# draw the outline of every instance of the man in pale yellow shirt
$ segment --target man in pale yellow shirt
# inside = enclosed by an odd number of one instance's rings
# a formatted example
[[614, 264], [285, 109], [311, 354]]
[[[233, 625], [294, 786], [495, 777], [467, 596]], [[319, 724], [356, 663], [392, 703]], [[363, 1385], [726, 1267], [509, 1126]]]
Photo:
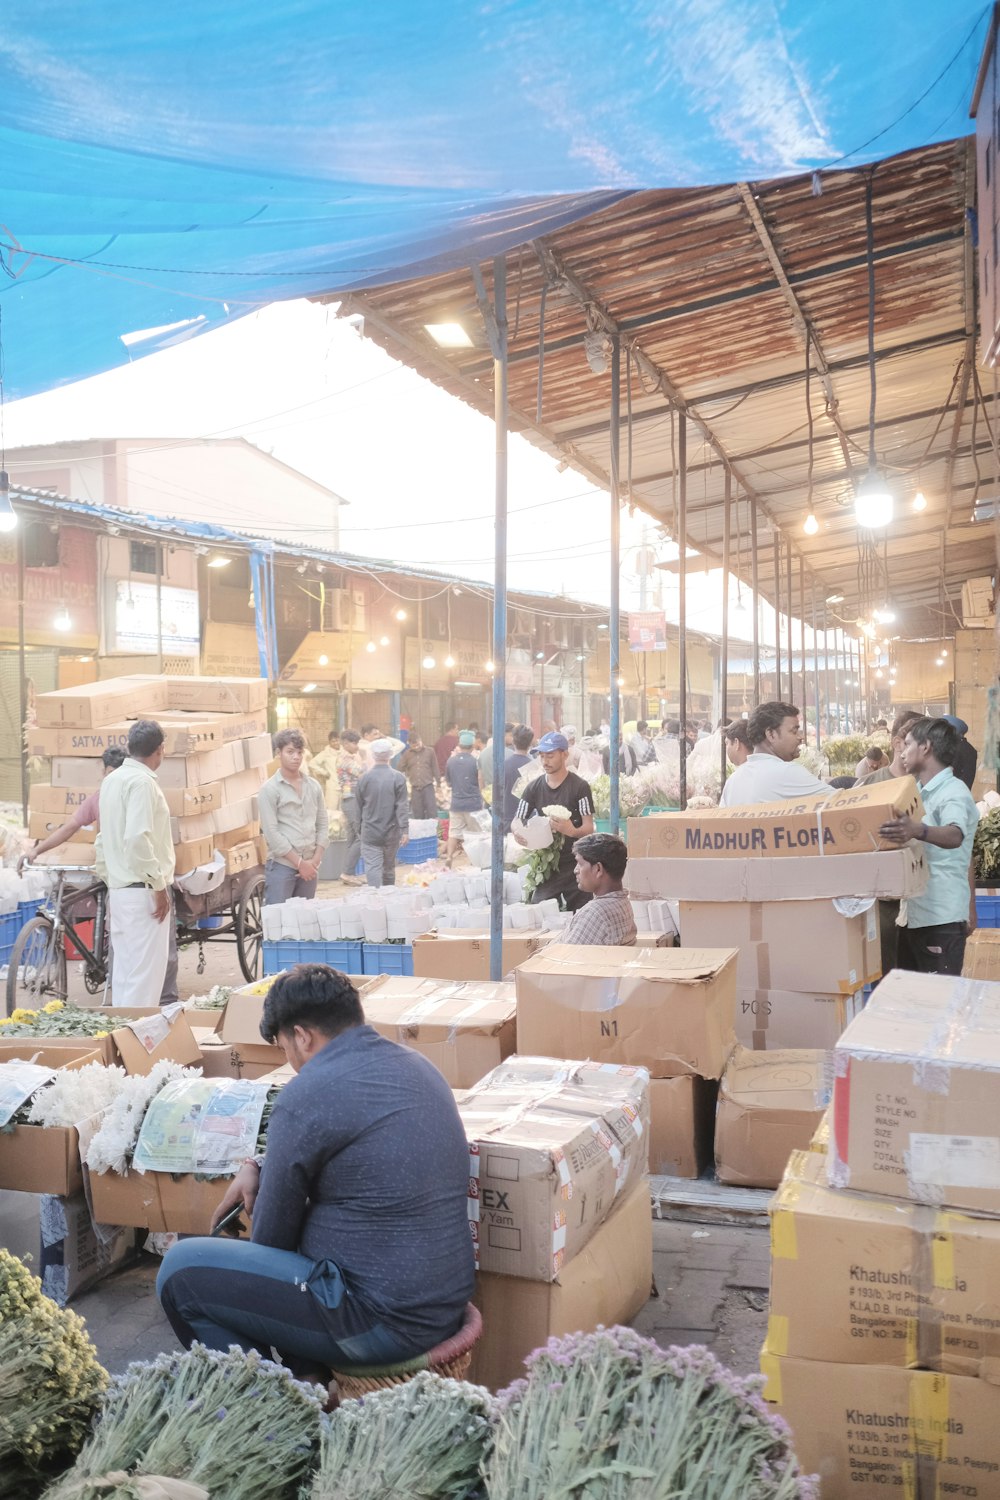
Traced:
[[96, 842], [96, 868], [110, 892], [110, 932], [115, 955], [114, 1000], [115, 1006], [153, 1006], [159, 1003], [167, 969], [172, 912], [171, 887], [175, 865], [168, 807], [155, 775], [163, 759], [164, 733], [158, 722], [140, 719], [131, 726], [128, 739], [129, 756], [118, 771], [102, 782], [99, 801], [100, 829]]

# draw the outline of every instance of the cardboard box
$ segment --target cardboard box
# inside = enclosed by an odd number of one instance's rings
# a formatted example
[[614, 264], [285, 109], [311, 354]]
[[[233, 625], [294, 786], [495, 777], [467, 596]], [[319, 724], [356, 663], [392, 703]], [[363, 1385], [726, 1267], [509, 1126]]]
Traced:
[[641, 1179], [573, 1260], [563, 1267], [553, 1281], [546, 1283], [488, 1272], [478, 1275], [474, 1299], [483, 1316], [483, 1333], [473, 1352], [468, 1379], [496, 1391], [524, 1375], [524, 1358], [552, 1337], [630, 1322], [649, 1298], [652, 1280], [652, 1222], [648, 1185]]
[[861, 991], [846, 995], [774, 990], [741, 989], [737, 988], [735, 1029], [737, 1040], [745, 1047], [760, 1052], [789, 1048], [807, 1048], [832, 1049], [849, 1023], [863, 1007], [865, 994]]
[[628, 833], [630, 855], [640, 858], [698, 856], [733, 859], [858, 854], [892, 848], [879, 838], [879, 827], [890, 818], [906, 813], [920, 820], [924, 810], [915, 779], [906, 776], [867, 786], [796, 801], [656, 814], [647, 818], [629, 818]]
[[893, 1493], [904, 1500], [945, 1500], [966, 1496], [978, 1500], [993, 1500], [1000, 1488], [997, 1434], [1000, 1421], [1000, 1388], [985, 1381], [933, 1373], [775, 1357], [766, 1346], [760, 1362], [767, 1378], [764, 1394], [792, 1428], [792, 1442], [804, 1473], [819, 1473], [823, 1500], [852, 1496], [862, 1500]]
[[[48, 1127], [18, 1124], [11, 1129], [0, 1130], [0, 1188], [21, 1192], [42, 1193], [69, 1196], [82, 1188], [78, 1133], [75, 1127]], [[56, 1070], [77, 1068], [102, 1060], [99, 1051], [88, 1045], [87, 1039], [78, 1039], [74, 1045], [54, 1049], [26, 1037], [5, 1043], [0, 1063], [17, 1058]]]
[[[259, 815], [256, 795], [236, 800], [226, 801], [224, 805], [209, 814], [211, 822], [211, 833], [216, 834], [230, 833], [241, 826], [245, 826], [257, 820]], [[239, 773], [244, 776], [249, 773]]]
[[998, 1215], [1000, 1208], [1000, 987], [976, 981], [895, 970], [879, 985], [865, 1009], [851, 1023], [834, 1049], [833, 1137], [828, 1161], [830, 1182], [835, 1186]]
[[44, 853], [32, 855], [32, 863], [47, 866], [89, 866], [95, 864], [96, 854], [95, 842], [70, 841]]
[[106, 749], [113, 747], [127, 749], [129, 723], [124, 723], [111, 726], [90, 729], [29, 725], [25, 733], [28, 755], [40, 757], [83, 757], [92, 758], [101, 756]]
[[237, 714], [252, 714], [267, 709], [268, 697], [268, 685], [266, 680], [258, 678], [173, 676], [163, 679], [168, 686], [169, 700], [166, 706], [174, 710], [218, 712]]
[[38, 1236], [36, 1252], [40, 1249], [38, 1268], [44, 1293], [62, 1307], [75, 1297], [101, 1280], [122, 1263], [135, 1251], [135, 1230], [123, 1228], [105, 1242], [97, 1236], [85, 1196], [81, 1193], [67, 1198], [43, 1194], [35, 1200], [38, 1207]]
[[363, 1006], [367, 1023], [385, 1037], [415, 1049], [435, 1065], [453, 1088], [470, 1088], [515, 1051], [517, 1003], [513, 984], [384, 976], [382, 983], [371, 987], [364, 995]]
[[[29, 811], [28, 828], [29, 839], [43, 840], [60, 828], [71, 814], [71, 810], [57, 814]], [[90, 825], [74, 830], [73, 841], [77, 843], [93, 843], [96, 838], [96, 825]]]
[[221, 781], [193, 787], [161, 787], [171, 816], [178, 818], [185, 818], [210, 812], [222, 806], [224, 782]]
[[157, 773], [160, 784], [164, 789], [201, 786], [223, 780], [243, 770], [243, 742], [237, 741], [219, 746], [212, 750], [200, 754], [164, 758]]
[[912, 844], [896, 851], [842, 855], [835, 861], [795, 856], [782, 859], [692, 857], [640, 858], [631, 850], [625, 879], [630, 893], [635, 897], [713, 902], [794, 901], [852, 896], [894, 899], [922, 894], [927, 885], [927, 866], [920, 846]]
[[235, 848], [239, 845], [250, 843], [254, 846], [254, 863], [261, 863], [258, 852], [256, 840], [260, 829], [259, 823], [253, 822], [242, 826], [229, 833], [216, 833], [212, 836], [214, 849], [220, 853], [224, 853]]
[[208, 836], [188, 841], [183, 841], [174, 845], [175, 867], [175, 876], [189, 873], [200, 866], [211, 862], [214, 855], [214, 843], [212, 838]]
[[251, 840], [236, 845], [224, 851], [227, 875], [234, 876], [254, 867], [258, 864], [257, 848], [255, 841]]
[[[162, 1060], [169, 1060], [185, 1066], [197, 1066], [201, 1059], [200, 1050], [189, 1023], [187, 1014], [180, 1006], [153, 1009], [145, 1015], [131, 1017], [112, 1032], [112, 1038], [121, 1064], [129, 1074], [149, 1074], [156, 1063]], [[118, 1019], [112, 1006], [108, 1017]]]
[[829, 1093], [825, 1075], [828, 1054], [816, 1049], [788, 1050], [762, 1054], [738, 1048], [729, 1062], [720, 1084], [715, 1134], [715, 1170], [721, 1183], [739, 1186], [778, 1187], [792, 1152], [806, 1150], [827, 1105]]
[[995, 982], [1000, 981], [1000, 929], [992, 929], [982, 928], [970, 934], [967, 940], [962, 974], [964, 978]]
[[[256, 798], [262, 785], [268, 779], [262, 765], [238, 770], [222, 783], [222, 807], [228, 806], [232, 803], [245, 803], [248, 799]], [[243, 749], [251, 742], [244, 742]], [[270, 744], [270, 736], [265, 737]]]
[[202, 1179], [190, 1174], [175, 1177], [167, 1173], [152, 1172], [141, 1174], [133, 1171], [123, 1176], [110, 1172], [89, 1174], [88, 1179], [95, 1220], [102, 1224], [127, 1226], [161, 1232], [200, 1235], [209, 1235], [212, 1216], [229, 1183], [229, 1178]]
[[119, 722], [128, 715], [135, 717], [155, 717], [156, 713], [168, 707], [168, 689], [166, 679], [159, 677], [125, 677], [110, 679], [40, 694], [36, 697], [36, 722], [39, 727], [75, 726], [87, 729]]
[[256, 1079], [282, 1065], [285, 1059], [282, 1049], [276, 1045], [265, 1043], [260, 1035], [260, 1024], [266, 995], [253, 996], [235, 993], [230, 998], [218, 1032], [220, 1043], [228, 1049], [231, 1055], [228, 1065], [231, 1071], [226, 1075]]
[[181, 817], [171, 817], [171, 836], [175, 845], [182, 842], [192, 842], [205, 838], [211, 839], [214, 831], [211, 812], [204, 811]]
[[780, 990], [851, 994], [880, 977], [881, 957], [877, 905], [855, 916], [843, 916], [831, 900], [804, 900], [793, 902], [680, 902], [681, 951], [690, 948], [702, 949], [723, 944], [738, 946], [737, 987], [743, 990]]
[[263, 779], [270, 773], [268, 769], [274, 756], [271, 734], [262, 734], [243, 741], [243, 768], [262, 770], [266, 773]]
[[997, 1386], [1000, 1373], [1000, 1308], [996, 1293], [1000, 1269], [1000, 1221], [962, 1215], [833, 1188], [826, 1183], [825, 1156], [812, 1152], [794, 1152], [771, 1208], [771, 1282], [768, 1344], [772, 1353], [855, 1364], [920, 1368], [987, 1379]]
[[832, 1131], [832, 1108], [827, 1106], [811, 1139], [808, 1148], [810, 1152], [823, 1156], [828, 1155]]
[[101, 758], [65, 757], [54, 757], [51, 761], [50, 771], [51, 783], [54, 787], [71, 790], [83, 800], [89, 793], [99, 787], [104, 775], [104, 767]]
[[29, 789], [29, 813], [42, 813], [48, 816], [56, 816], [57, 826], [63, 822], [74, 812], [90, 793], [87, 789], [81, 788], [60, 787], [44, 783], [33, 783]]
[[[414, 937], [412, 945], [414, 976], [433, 978], [488, 981], [490, 977], [490, 940], [488, 932], [456, 931], [430, 932]], [[505, 976], [548, 944], [553, 934], [533, 931], [522, 933], [504, 933], [502, 940], [502, 969]]]
[[712, 1158], [716, 1089], [714, 1082], [690, 1075], [680, 1077], [650, 1080], [649, 1090], [650, 1112], [649, 1173], [692, 1179], [699, 1177]]
[[458, 1106], [470, 1147], [470, 1221], [481, 1270], [551, 1282], [593, 1236], [620, 1198], [645, 1174], [649, 1129], [648, 1076], [644, 1069], [559, 1061], [548, 1058], [514, 1057], [474, 1086]]
[[720, 1077], [733, 1044], [737, 954], [728, 942], [709, 949], [635, 949], [553, 943], [517, 968], [515, 975], [518, 1003], [518, 1048], [521, 1053], [554, 1057], [578, 1057], [646, 1067], [654, 1078], [694, 1073], [707, 1078]]

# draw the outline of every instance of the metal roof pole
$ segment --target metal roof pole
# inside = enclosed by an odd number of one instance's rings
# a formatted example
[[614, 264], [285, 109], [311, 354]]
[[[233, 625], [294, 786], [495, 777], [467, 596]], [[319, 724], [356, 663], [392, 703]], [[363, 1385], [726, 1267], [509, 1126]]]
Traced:
[[813, 641], [812, 645], [813, 655], [813, 684], [815, 711], [816, 739], [816, 749], [820, 749], [822, 745], [822, 737], [820, 695], [819, 660], [817, 624], [816, 583], [813, 575], [811, 585], [811, 612]]
[[[621, 713], [619, 680], [620, 672], [620, 404], [621, 340], [616, 334], [612, 339], [609, 447], [610, 463], [610, 561], [609, 680], [610, 714], [609, 776], [610, 780], [610, 820], [612, 833], [618, 834], [620, 823], [620, 773], [619, 746]], [[581, 727], [581, 734], [587, 730], [585, 722]]]
[[781, 534], [775, 529], [774, 540], [774, 599], [775, 621], [775, 701], [782, 701], [782, 669], [781, 624]]
[[[786, 546], [786, 629], [789, 697], [792, 701], [796, 695], [795, 682], [793, 644], [793, 611], [794, 603], [793, 580], [793, 557], [791, 540], [789, 539]], [[804, 715], [805, 706], [801, 708]]]
[[799, 561], [800, 646], [801, 652], [802, 710], [803, 718], [803, 723], [807, 725], [808, 689], [808, 681], [805, 640], [805, 567], [804, 560], [800, 554]]
[[680, 806], [683, 811], [687, 804], [687, 747], [686, 738], [687, 716], [687, 646], [686, 623], [686, 561], [687, 539], [687, 413], [681, 408], [678, 412], [678, 437], [677, 452], [678, 474], [678, 502], [677, 533], [680, 556], [679, 587], [679, 708], [680, 730]]
[[22, 810], [23, 823], [27, 826], [28, 819], [29, 777], [27, 749], [25, 741], [25, 727], [28, 710], [28, 688], [26, 663], [25, 610], [25, 563], [24, 548], [25, 528], [23, 515], [21, 515], [16, 535], [18, 622], [19, 752]]
[[[726, 467], [724, 484], [722, 603], [722, 626], [720, 676], [720, 712], [723, 725], [728, 724], [728, 676], [729, 584], [732, 483], [731, 471]], [[720, 789], [725, 785], [727, 766], [726, 739], [721, 734]]]
[[753, 636], [752, 640], [753, 658], [753, 699], [754, 707], [759, 706], [761, 693], [760, 646], [759, 569], [757, 514], [757, 505], [756, 496], [750, 496], [751, 589], [753, 600]]

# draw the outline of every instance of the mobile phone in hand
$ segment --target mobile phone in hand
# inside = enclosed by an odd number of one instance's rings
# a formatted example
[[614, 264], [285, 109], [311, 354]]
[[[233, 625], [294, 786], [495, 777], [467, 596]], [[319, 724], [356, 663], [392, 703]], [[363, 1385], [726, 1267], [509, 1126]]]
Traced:
[[210, 1237], [216, 1237], [223, 1234], [238, 1237], [244, 1233], [245, 1227], [240, 1216], [243, 1211], [243, 1204], [239, 1203], [227, 1214], [211, 1232]]

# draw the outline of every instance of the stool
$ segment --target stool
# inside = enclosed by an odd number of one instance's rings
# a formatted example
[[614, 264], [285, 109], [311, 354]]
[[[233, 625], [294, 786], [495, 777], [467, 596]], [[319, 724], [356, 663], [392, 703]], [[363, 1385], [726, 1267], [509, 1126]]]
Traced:
[[426, 1353], [396, 1363], [379, 1366], [351, 1366], [345, 1370], [333, 1369], [331, 1373], [341, 1399], [354, 1399], [407, 1382], [424, 1369], [439, 1375], [458, 1380], [464, 1379], [471, 1362], [472, 1351], [482, 1332], [482, 1318], [478, 1309], [470, 1302], [466, 1308], [463, 1324], [457, 1333]]

